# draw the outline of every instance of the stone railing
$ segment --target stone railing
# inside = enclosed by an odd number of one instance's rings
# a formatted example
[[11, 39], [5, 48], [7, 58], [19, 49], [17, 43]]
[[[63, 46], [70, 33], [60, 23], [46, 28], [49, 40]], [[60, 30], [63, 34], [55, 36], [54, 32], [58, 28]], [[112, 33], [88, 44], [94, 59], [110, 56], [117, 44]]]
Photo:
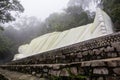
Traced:
[[120, 32], [119, 32], [117, 33], [116, 33], [93, 39], [75, 44], [50, 51], [46, 52], [36, 55], [32, 56], [19, 60], [14, 61], [0, 66], [1, 68], [19, 72], [26, 73], [34, 75], [38, 77], [45, 77], [53, 80], [53, 78], [66, 78], [69, 80], [69, 78], [75, 79], [92, 80], [118, 80], [120, 79], [119, 75], [120, 77]]

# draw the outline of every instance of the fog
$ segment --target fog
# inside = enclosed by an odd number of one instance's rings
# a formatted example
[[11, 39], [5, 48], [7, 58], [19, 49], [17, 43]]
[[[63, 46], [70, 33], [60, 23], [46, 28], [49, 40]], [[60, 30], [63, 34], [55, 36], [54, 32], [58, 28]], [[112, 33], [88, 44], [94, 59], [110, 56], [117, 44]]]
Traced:
[[30, 16], [34, 16], [40, 18], [42, 20], [44, 20], [47, 16], [48, 18], [49, 14], [56, 12], [62, 12], [63, 9], [67, 7], [67, 4], [69, 0], [20, 0], [21, 2], [21, 3], [25, 9], [24, 14], [25, 15]]
[[86, 10], [90, 10], [88, 11], [92, 12], [96, 11], [96, 8], [101, 1], [102, 0], [79, 0], [81, 1], [77, 0], [20, 0], [20, 1], [23, 6], [25, 10], [23, 14], [23, 15], [30, 16], [34, 16], [41, 19], [41, 20], [45, 20], [45, 18], [46, 18], [51, 14], [55, 12], [63, 12], [63, 9], [67, 8], [67, 6], [72, 5], [76, 5], [74, 4], [78, 5], [82, 5], [82, 7]]
[[[4, 30], [2, 33], [7, 39], [7, 40], [3, 38], [3, 41], [4, 39], [6, 43], [7, 42], [9, 41], [10, 45], [6, 47], [10, 47], [10, 50], [4, 52], [7, 52], [7, 57], [4, 57], [5, 59], [3, 60], [7, 61], [8, 60], [12, 60], [13, 56], [18, 53], [18, 50], [19, 46], [28, 43], [30, 43], [31, 40], [35, 38], [45, 34], [48, 33], [56, 31], [62, 31], [76, 27], [83, 25], [85, 25], [89, 23], [93, 22], [94, 17], [96, 9], [100, 3], [101, 0], [20, 0], [20, 2], [24, 8], [24, 12], [20, 14], [18, 11], [14, 17], [16, 18], [16, 21], [11, 22], [4, 25]], [[10, 59], [8, 58], [10, 55]], [[92, 17], [91, 15], [92, 13]], [[7, 60], [6, 59], [7, 58]]]

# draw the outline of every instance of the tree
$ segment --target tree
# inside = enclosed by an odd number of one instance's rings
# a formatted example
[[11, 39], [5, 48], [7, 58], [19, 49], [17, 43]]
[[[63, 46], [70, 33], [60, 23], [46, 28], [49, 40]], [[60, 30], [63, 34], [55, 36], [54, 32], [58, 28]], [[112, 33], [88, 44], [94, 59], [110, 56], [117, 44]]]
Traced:
[[106, 0], [102, 0], [103, 8], [104, 6], [104, 11], [108, 13], [106, 14], [109, 14], [112, 19], [113, 23], [114, 23], [114, 27], [115, 31], [120, 31], [120, 0], [110, 0], [112, 1]]
[[11, 24], [10, 23], [7, 27], [6, 25], [4, 32], [3, 30], [4, 37], [5, 36], [11, 40], [11, 41], [15, 44], [11, 47], [15, 50], [11, 51], [15, 54], [18, 53], [18, 47], [23, 44], [28, 43], [34, 38], [35, 38], [48, 32], [47, 29], [46, 24], [42, 22], [40, 22], [42, 21], [36, 18], [37, 17], [32, 17], [32, 16], [30, 17], [24, 16], [20, 18], [16, 21]]
[[87, 24], [93, 21], [93, 19], [87, 15], [87, 13], [83, 10], [81, 6], [70, 6], [67, 8], [63, 10], [66, 12], [60, 13], [54, 13], [49, 16], [46, 20], [46, 22], [50, 31], [61, 31], [76, 27]]
[[83, 8], [81, 9], [86, 9], [86, 7], [89, 11], [91, 8], [96, 8], [97, 6], [101, 4], [101, 0], [69, 0], [68, 5], [69, 6], [79, 6]]
[[10, 40], [9, 42], [9, 39], [5, 37], [2, 33], [1, 31], [0, 33], [0, 64], [7, 62], [11, 60], [12, 60], [13, 56], [12, 50], [11, 46], [12, 48], [12, 44]]
[[15, 20], [15, 16], [14, 18], [11, 13], [12, 11], [23, 12], [24, 10], [23, 6], [22, 6], [18, 0], [0, 0], [0, 23], [6, 23], [4, 22], [14, 21]]
[[[13, 17], [12, 12], [15, 12], [13, 11], [18, 12], [23, 12], [24, 10], [23, 6], [22, 6], [18, 0], [0, 0], [0, 24], [2, 23], [6, 23], [12, 21], [16, 20], [15, 19], [15, 17]], [[12, 60], [13, 56], [12, 49], [12, 44], [10, 40], [4, 36], [2, 31], [1, 30], [3, 30], [3, 29], [0, 25], [0, 59], [0, 63], [2, 63]]]

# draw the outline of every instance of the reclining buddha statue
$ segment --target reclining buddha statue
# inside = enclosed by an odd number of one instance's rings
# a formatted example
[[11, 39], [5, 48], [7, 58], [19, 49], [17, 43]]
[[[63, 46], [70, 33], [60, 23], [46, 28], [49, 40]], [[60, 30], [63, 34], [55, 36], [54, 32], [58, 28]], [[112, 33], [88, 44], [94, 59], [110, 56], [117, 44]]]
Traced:
[[99, 8], [97, 8], [96, 15], [93, 23], [92, 23], [85, 25], [74, 28], [60, 32], [56, 32], [48, 33], [34, 39], [28, 44], [21, 45], [18, 50], [19, 53], [14, 56], [14, 60], [20, 59], [23, 58], [37, 54], [39, 54], [43, 52], [55, 49], [62, 47], [71, 45], [77, 43], [87, 40], [98, 37], [106, 35], [113, 33], [112, 24], [110, 17], [102, 10]]

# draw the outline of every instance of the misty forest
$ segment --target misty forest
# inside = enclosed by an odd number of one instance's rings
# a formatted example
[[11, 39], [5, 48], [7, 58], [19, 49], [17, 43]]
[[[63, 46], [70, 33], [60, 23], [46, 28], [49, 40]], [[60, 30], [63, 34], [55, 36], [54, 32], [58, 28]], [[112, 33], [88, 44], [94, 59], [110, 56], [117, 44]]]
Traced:
[[[69, 0], [69, 1], [66, 8], [64, 8], [62, 12], [56, 12], [51, 14], [44, 20], [42, 20], [34, 16], [21, 16], [22, 12], [23, 14], [25, 10], [23, 5], [17, 0], [0, 0], [0, 64], [8, 62], [12, 60], [13, 60], [14, 55], [18, 53], [18, 47], [23, 44], [28, 43], [34, 38], [35, 38], [44, 34], [56, 31], [62, 31], [66, 30], [83, 25], [93, 22], [95, 15], [95, 11], [92, 11], [90, 7], [94, 5], [90, 3], [93, 3], [98, 7], [102, 9], [111, 17], [114, 27], [114, 31], [116, 32], [120, 31], [120, 0]], [[36, 4], [32, 5], [35, 6], [35, 5]], [[14, 14], [16, 15], [13, 15]]]

